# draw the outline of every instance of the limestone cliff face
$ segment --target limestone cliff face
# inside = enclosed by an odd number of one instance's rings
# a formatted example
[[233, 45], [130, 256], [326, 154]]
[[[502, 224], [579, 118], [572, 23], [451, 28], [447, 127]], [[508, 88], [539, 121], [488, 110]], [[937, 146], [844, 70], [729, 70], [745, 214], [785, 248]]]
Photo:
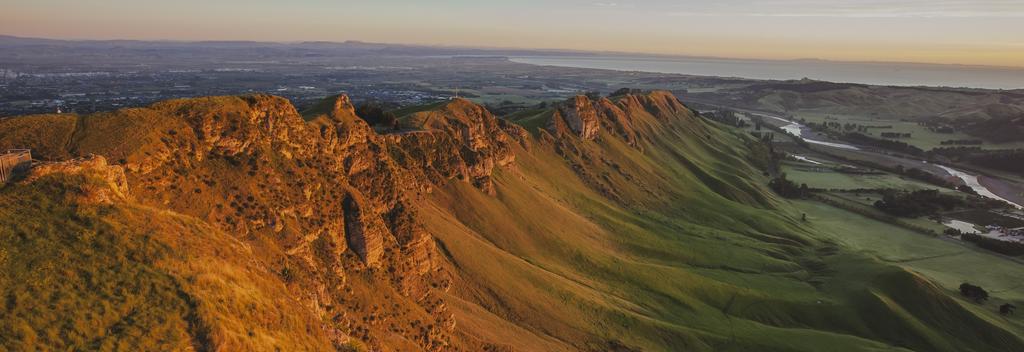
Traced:
[[593, 103], [590, 99], [585, 96], [577, 96], [559, 105], [549, 125], [549, 129], [555, 132], [570, 132], [584, 139], [591, 140], [596, 137], [600, 127], [600, 121]]
[[[546, 132], [559, 139], [569, 135], [584, 140], [596, 140], [602, 130], [635, 147], [640, 147], [638, 142], [642, 135], [637, 129], [658, 120], [677, 120], [690, 117], [689, 125], [698, 126], [693, 115], [670, 91], [653, 91], [647, 94], [627, 95], [619, 97], [614, 101], [608, 98], [601, 98], [594, 100], [582, 95], [571, 98], [557, 106], [549, 120]], [[669, 125], [663, 126], [659, 122], [657, 128], [673, 126]]]
[[[551, 113], [547, 127], [541, 133], [541, 141], [551, 146], [573, 166], [573, 170], [588, 184], [609, 198], [621, 201], [620, 191], [626, 183], [643, 188], [647, 186], [635, 182], [637, 176], [630, 173], [630, 168], [611, 162], [611, 158], [604, 154], [607, 150], [595, 146], [591, 141], [599, 141], [603, 138], [614, 138], [631, 147], [643, 151], [646, 139], [660, 131], [675, 129], [691, 129], [686, 135], [706, 135], [706, 126], [669, 91], [653, 91], [646, 94], [629, 94], [612, 98], [592, 99], [586, 96], [577, 96], [559, 104]], [[642, 192], [656, 192], [652, 188]]]
[[[388, 346], [373, 329], [385, 329], [376, 318], [385, 313], [357, 302], [373, 302], [372, 293], [394, 292], [407, 298], [386, 300], [412, 306], [430, 304], [430, 309], [405, 307], [389, 313], [402, 322], [427, 321], [434, 327], [425, 339], [417, 334], [406, 337], [426, 350], [446, 347], [455, 323], [433, 291], [447, 289], [450, 281], [440, 265], [434, 241], [417, 218], [416, 202], [428, 191], [453, 179], [472, 183], [486, 193], [495, 192], [491, 176], [495, 169], [514, 163], [516, 147], [528, 147], [526, 131], [495, 117], [484, 108], [463, 99], [417, 115], [420, 131], [380, 135], [357, 116], [348, 96], [340, 95], [323, 104], [326, 108], [320, 115], [303, 118], [287, 100], [269, 95], [172, 100], [141, 109], [130, 109], [99, 116], [88, 116], [81, 144], [70, 143], [62, 153], [96, 156], [36, 167], [32, 175], [85, 172], [99, 174], [112, 185], [83, 193], [80, 203], [108, 203], [133, 197], [135, 201], [199, 218], [252, 245], [256, 254], [291, 286], [296, 294], [319, 316], [333, 317], [324, 330], [340, 344], [357, 331], [356, 337], [377, 347]], [[366, 287], [366, 298], [351, 297], [354, 287]]]
[[681, 116], [692, 116], [692, 112], [687, 109], [670, 91], [656, 91], [658, 90], [642, 95], [628, 95], [620, 99], [617, 103], [623, 110], [637, 112], [643, 111], [659, 119], [672, 119]]
[[527, 132], [520, 127], [495, 117], [483, 107], [463, 99], [456, 99], [435, 110], [418, 113], [411, 117], [412, 123], [423, 130], [388, 135], [388, 140], [393, 146], [395, 158], [422, 181], [433, 184], [453, 177], [470, 182], [487, 193], [494, 194], [494, 188], [491, 176], [495, 167], [507, 166], [515, 161], [514, 146], [528, 147]]

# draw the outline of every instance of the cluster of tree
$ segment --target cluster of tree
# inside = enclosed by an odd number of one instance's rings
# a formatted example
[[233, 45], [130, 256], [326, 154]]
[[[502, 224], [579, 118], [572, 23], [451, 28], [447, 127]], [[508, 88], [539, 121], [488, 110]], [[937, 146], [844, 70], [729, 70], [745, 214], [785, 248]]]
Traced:
[[974, 285], [965, 282], [960, 285], [959, 288], [961, 295], [962, 295], [973, 300], [977, 303], [981, 303], [989, 299], [989, 293], [985, 290], [979, 286]]
[[385, 126], [396, 130], [399, 129], [399, 121], [393, 112], [385, 110], [385, 105], [376, 101], [369, 101], [361, 104], [356, 108], [356, 114], [370, 125], [375, 126]]
[[854, 123], [842, 123], [831, 121], [827, 121], [820, 124], [812, 122], [804, 123], [809, 127], [814, 130], [827, 132], [832, 130], [846, 132], [851, 132], [868, 133], [868, 129], [891, 129], [895, 127], [891, 125], [862, 125]]
[[810, 190], [806, 184], [802, 184], [798, 185], [794, 182], [787, 179], [785, 174], [783, 173], [769, 182], [769, 187], [778, 194], [786, 198], [803, 198], [810, 194]]
[[961, 230], [952, 228], [947, 228], [943, 233], [944, 235], [952, 237], [959, 237], [963, 235], [964, 234]]
[[1024, 149], [1002, 150], [985, 150], [979, 147], [944, 147], [942, 148], [936, 148], [929, 152], [930, 154], [943, 156], [957, 161], [964, 162], [987, 168], [1015, 173], [1019, 175], [1024, 175]]
[[1016, 150], [1004, 150], [987, 152], [973, 155], [969, 158], [969, 162], [980, 166], [1007, 171], [1019, 174], [1024, 174], [1024, 149], [1018, 149]]
[[758, 141], [750, 141], [746, 143], [751, 152], [748, 155], [748, 160], [756, 167], [765, 173], [765, 177], [769, 175], [775, 165], [776, 156], [774, 150], [769, 141], [760, 140]]
[[918, 125], [926, 127], [931, 131], [936, 133], [949, 134], [956, 133], [956, 128], [944, 122], [938, 121], [933, 120], [919, 122]]
[[958, 146], [954, 147], [942, 147], [934, 148], [928, 152], [932, 155], [939, 155], [947, 157], [954, 159], [958, 159], [966, 157], [976, 153], [984, 152], [982, 148], [974, 146]]
[[764, 132], [752, 131], [751, 134], [753, 136], [759, 140], [765, 143], [770, 143], [774, 141], [775, 134], [772, 132]]
[[[986, 290], [979, 286], [978, 286], [965, 282], [958, 287], [961, 295], [974, 301], [979, 304], [983, 303], [989, 299], [989, 294]], [[1011, 315], [1015, 312], [1016, 306], [1010, 303], [1005, 303], [1001, 305], [1000, 304], [998, 312], [1002, 315]]]
[[[796, 143], [798, 145], [805, 148], [809, 148], [809, 145], [802, 137], [794, 135], [786, 131], [781, 127], [769, 123], [765, 123], [762, 118], [758, 117], [754, 117], [750, 119], [754, 122], [756, 131], [761, 131], [762, 127], [781, 134], [792, 136]], [[774, 139], [774, 136], [769, 138]]]
[[1005, 241], [976, 234], [964, 233], [959, 237], [965, 241], [971, 242], [982, 248], [1005, 255], [1014, 256], [1024, 255], [1024, 243], [1017, 242]]
[[874, 203], [875, 207], [890, 215], [909, 218], [936, 214], [941, 211], [948, 211], [960, 208], [969, 209], [992, 209], [1005, 208], [1010, 205], [1002, 201], [982, 197], [972, 196], [963, 197], [951, 194], [944, 194], [937, 190], [924, 190], [910, 191], [889, 190], [882, 193], [884, 198]]
[[984, 141], [977, 139], [959, 139], [955, 140], [945, 140], [940, 142], [941, 145], [980, 145], [984, 144]]
[[927, 215], [937, 214], [940, 211], [949, 211], [966, 204], [962, 197], [943, 194], [937, 190], [921, 190], [909, 192], [892, 190], [884, 193], [882, 199], [875, 202], [874, 206], [886, 213], [895, 216], [912, 218]]
[[917, 156], [923, 155], [924, 151], [917, 147], [904, 142], [896, 141], [892, 140], [875, 138], [861, 133], [854, 132], [852, 133], [847, 133], [843, 135], [844, 139], [852, 143], [876, 147], [895, 151]]
[[727, 110], [723, 109], [710, 112], [706, 112], [701, 114], [702, 117], [724, 124], [741, 128], [746, 127], [748, 124], [746, 120], [741, 118], [737, 116], [735, 112], [731, 110]]
[[976, 191], [971, 187], [967, 185], [958, 185], [955, 190], [965, 193], [973, 195], [979, 195], [977, 191]]
[[912, 134], [911, 133], [891, 132], [883, 132], [879, 135], [884, 138], [890, 138], [894, 139], [899, 138], [911, 138]]
[[1007, 303], [1005, 303], [999, 307], [999, 310], [1000, 314], [1005, 315], [1012, 315], [1014, 312], [1016, 308], [1013, 304]]
[[[852, 124], [848, 124], [844, 125], [838, 122], [830, 121], [826, 121], [820, 124], [811, 122], [806, 124], [810, 128], [818, 130], [830, 129], [834, 129], [838, 130], [845, 129], [852, 126]], [[852, 130], [852, 128], [849, 129]]]
[[912, 168], [906, 169], [901, 165], [897, 165], [892, 171], [909, 178], [921, 181], [945, 188], [954, 188], [954, 185], [945, 178], [923, 170], [918, 168]]

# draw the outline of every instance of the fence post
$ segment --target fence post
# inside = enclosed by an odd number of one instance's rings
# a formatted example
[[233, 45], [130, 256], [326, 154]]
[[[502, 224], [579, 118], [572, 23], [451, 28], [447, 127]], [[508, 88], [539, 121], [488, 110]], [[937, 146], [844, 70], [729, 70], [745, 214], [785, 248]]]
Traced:
[[0, 178], [2, 178], [2, 183], [7, 183], [9, 178], [8, 176], [10, 172], [9, 170], [7, 161], [8, 157], [7, 155], [3, 155], [0, 159]]

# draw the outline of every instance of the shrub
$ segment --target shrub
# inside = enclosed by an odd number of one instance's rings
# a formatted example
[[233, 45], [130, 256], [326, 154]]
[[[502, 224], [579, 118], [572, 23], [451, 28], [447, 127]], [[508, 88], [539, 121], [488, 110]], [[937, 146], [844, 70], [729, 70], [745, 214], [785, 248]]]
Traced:
[[787, 179], [785, 174], [781, 174], [780, 176], [774, 179], [769, 182], [769, 187], [780, 195], [786, 198], [801, 198], [809, 194], [809, 190], [806, 184], [797, 185], [797, 184]]
[[977, 286], [967, 283], [962, 283], [959, 288], [962, 295], [973, 300], [977, 303], [981, 303], [986, 300], [987, 300], [989, 296], [988, 292], [979, 286]]

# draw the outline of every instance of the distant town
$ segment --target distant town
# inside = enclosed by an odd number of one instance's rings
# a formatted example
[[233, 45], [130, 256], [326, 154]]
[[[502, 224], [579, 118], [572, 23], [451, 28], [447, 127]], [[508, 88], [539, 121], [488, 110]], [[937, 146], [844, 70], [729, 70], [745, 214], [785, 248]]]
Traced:
[[[523, 106], [566, 97], [588, 91], [610, 92], [624, 85], [670, 87], [685, 91], [685, 87], [718, 84], [718, 80], [686, 76], [538, 66], [514, 63], [507, 58], [516, 52], [492, 52], [473, 49], [441, 49], [358, 43], [312, 43], [308, 44], [232, 43], [213, 45], [201, 43], [102, 42], [78, 42], [0, 37], [0, 116], [48, 113], [87, 113], [142, 106], [162, 100], [188, 97], [264, 93], [286, 97], [301, 109], [326, 96], [345, 92], [357, 100], [375, 100], [396, 105], [413, 105], [449, 98], [459, 91], [461, 95], [490, 105]], [[256, 58], [240, 62], [239, 57]]]

